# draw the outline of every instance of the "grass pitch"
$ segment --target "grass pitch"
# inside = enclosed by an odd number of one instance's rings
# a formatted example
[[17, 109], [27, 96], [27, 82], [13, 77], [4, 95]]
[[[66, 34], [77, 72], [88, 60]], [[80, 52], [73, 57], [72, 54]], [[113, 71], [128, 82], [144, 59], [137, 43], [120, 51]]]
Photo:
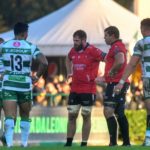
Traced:
[[[85, 147], [75, 146], [69, 147], [65, 147], [62, 145], [46, 145], [48, 146], [44, 145], [46, 146], [42, 145], [44, 146], [34, 146], [26, 148], [18, 147], [12, 147], [11, 150], [24, 150], [22, 149], [27, 150], [85, 150], [83, 149], [88, 150], [150, 150], [150, 146], [147, 147], [139, 146], [123, 147], [121, 146], [110, 147], [106, 146], [91, 146]], [[8, 150], [8, 148], [6, 147], [0, 147], [0, 150]]]

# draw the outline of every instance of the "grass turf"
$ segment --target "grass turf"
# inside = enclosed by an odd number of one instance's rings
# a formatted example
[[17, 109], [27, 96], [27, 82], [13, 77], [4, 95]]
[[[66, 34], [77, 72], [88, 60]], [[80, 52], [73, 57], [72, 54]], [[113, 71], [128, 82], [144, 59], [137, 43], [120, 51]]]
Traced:
[[[83, 149], [88, 150], [149, 150], [150, 148], [150, 146], [147, 147], [139, 146], [123, 147], [121, 146], [110, 147], [106, 146], [91, 146], [85, 147], [75, 146], [69, 147], [65, 147], [62, 145], [46, 145], [48, 146], [44, 145], [46, 146], [42, 145], [44, 146], [34, 146], [26, 148], [24, 149], [27, 150], [71, 150], [69, 149], [74, 150], [85, 150]], [[19, 147], [12, 147], [11, 150], [22, 150], [25, 148]], [[0, 150], [8, 150], [8, 148], [6, 147], [0, 147]]]

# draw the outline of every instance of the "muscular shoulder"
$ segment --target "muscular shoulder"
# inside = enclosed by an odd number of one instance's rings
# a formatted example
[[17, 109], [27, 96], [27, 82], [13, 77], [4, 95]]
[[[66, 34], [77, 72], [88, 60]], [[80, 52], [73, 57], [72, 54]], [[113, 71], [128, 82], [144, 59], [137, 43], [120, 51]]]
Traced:
[[116, 54], [120, 52], [126, 53], [127, 51], [126, 46], [125, 48], [125, 44], [120, 41], [119, 41], [115, 43], [114, 43], [111, 48], [114, 54]]
[[89, 45], [86, 50], [88, 52], [86, 53], [92, 54], [98, 51], [100, 52], [101, 50], [93, 45]]

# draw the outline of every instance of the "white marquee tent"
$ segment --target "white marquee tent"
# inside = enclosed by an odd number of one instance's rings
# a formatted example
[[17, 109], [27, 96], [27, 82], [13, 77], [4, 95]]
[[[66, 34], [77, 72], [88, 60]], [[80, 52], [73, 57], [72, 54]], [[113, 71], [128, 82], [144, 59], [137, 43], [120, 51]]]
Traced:
[[[111, 25], [115, 25], [120, 29], [121, 37], [128, 46], [132, 40], [139, 29], [140, 21], [138, 17], [112, 0], [73, 0], [68, 4], [60, 9], [52, 13], [33, 22], [29, 23], [29, 35], [28, 40], [38, 45], [41, 50], [45, 55], [50, 56], [65, 56], [73, 44], [72, 40], [72, 36], [73, 32], [79, 29], [83, 29], [87, 32], [88, 40], [91, 44], [94, 44], [100, 48], [105, 52], [108, 48], [104, 41], [104, 34], [103, 32], [105, 28]], [[11, 31], [0, 34], [0, 36], [6, 40], [13, 38], [13, 33], [14, 32]]]

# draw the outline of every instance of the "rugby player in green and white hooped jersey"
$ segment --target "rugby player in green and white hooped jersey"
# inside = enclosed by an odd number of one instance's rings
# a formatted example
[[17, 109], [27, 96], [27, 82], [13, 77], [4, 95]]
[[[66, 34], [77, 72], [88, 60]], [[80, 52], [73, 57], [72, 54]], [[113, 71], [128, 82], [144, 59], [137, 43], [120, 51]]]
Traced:
[[143, 36], [143, 39], [139, 40], [136, 44], [134, 48], [134, 52], [129, 63], [126, 68], [122, 77], [118, 85], [115, 86], [114, 92], [117, 94], [122, 88], [124, 83], [128, 77], [132, 74], [135, 69], [137, 64], [140, 62], [142, 65], [142, 71], [143, 85], [143, 89], [145, 104], [146, 109], [147, 113], [147, 120], [146, 129], [145, 140], [143, 144], [143, 146], [150, 146], [150, 18], [146, 18], [141, 21], [141, 32]]
[[[35, 45], [26, 41], [26, 40], [28, 33], [28, 25], [20, 22], [14, 25], [14, 32], [15, 38], [12, 40], [5, 42], [1, 48], [4, 67], [3, 85], [3, 107], [5, 115], [5, 124], [4, 122], [5, 130], [5, 135], [7, 146], [8, 147], [14, 146], [13, 145], [13, 139], [14, 123], [14, 119], [16, 115], [17, 111], [17, 104], [19, 105], [19, 109], [21, 120], [20, 124], [21, 132], [21, 145], [26, 148], [29, 134], [30, 124], [29, 114], [31, 109], [32, 93], [32, 83], [33, 83], [37, 82], [40, 76], [44, 73], [47, 68], [48, 63], [45, 57]], [[30, 77], [31, 71], [32, 59], [36, 59], [39, 63], [39, 64], [36, 76]]]

